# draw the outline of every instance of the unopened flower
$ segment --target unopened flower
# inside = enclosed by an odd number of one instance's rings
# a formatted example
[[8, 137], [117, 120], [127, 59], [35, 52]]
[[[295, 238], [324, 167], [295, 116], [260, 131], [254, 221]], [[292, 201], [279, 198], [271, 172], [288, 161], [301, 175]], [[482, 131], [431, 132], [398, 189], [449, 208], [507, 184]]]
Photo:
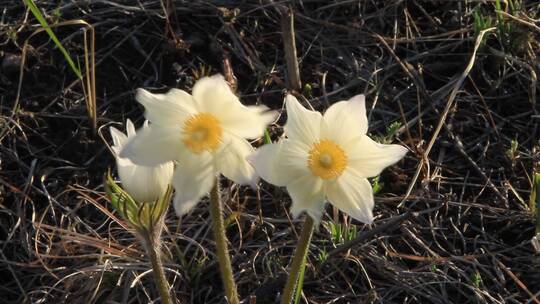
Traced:
[[[118, 173], [124, 189], [132, 198], [138, 202], [153, 202], [157, 200], [166, 192], [167, 188], [171, 181], [174, 167], [173, 162], [166, 162], [157, 164], [153, 166], [138, 165], [126, 158], [119, 156], [127, 142], [134, 138], [136, 132], [133, 123], [128, 119], [126, 124], [127, 136], [115, 128], [111, 126], [110, 131], [113, 141], [112, 149], [115, 154]], [[145, 123], [142, 130], [148, 129], [148, 124]]]
[[377, 176], [384, 168], [397, 162], [406, 154], [407, 150], [404, 146], [378, 144], [366, 135], [368, 127], [364, 95], [358, 95], [347, 101], [342, 101], [332, 105], [323, 116], [318, 112], [308, 110], [301, 106], [295, 97], [289, 94], [286, 98], [287, 121], [284, 128], [287, 138], [276, 143], [261, 147], [251, 159], [257, 171], [263, 179], [277, 186], [286, 186], [292, 200], [291, 213], [296, 217], [305, 210], [315, 221], [320, 221], [326, 200], [330, 201], [334, 206], [358, 220], [365, 223], [371, 223], [373, 219], [372, 213], [374, 202], [372, 187], [367, 178]]
[[129, 158], [137, 164], [154, 165], [165, 161], [176, 160], [178, 164], [173, 177], [173, 185], [176, 191], [174, 201], [175, 210], [179, 216], [186, 213], [212, 188], [216, 176], [220, 173], [238, 184], [256, 185], [257, 177], [251, 165], [247, 162], [246, 157], [254, 151], [247, 139], [254, 139], [262, 136], [266, 127], [275, 117], [275, 113], [269, 111], [263, 106], [243, 106], [220, 74], [198, 80], [194, 86], [191, 95], [182, 90], [172, 89], [167, 94], [153, 94], [143, 89], [137, 90], [136, 98], [145, 108], [145, 117], [151, 122], [150, 127], [139, 133], [127, 146], [121, 155]]

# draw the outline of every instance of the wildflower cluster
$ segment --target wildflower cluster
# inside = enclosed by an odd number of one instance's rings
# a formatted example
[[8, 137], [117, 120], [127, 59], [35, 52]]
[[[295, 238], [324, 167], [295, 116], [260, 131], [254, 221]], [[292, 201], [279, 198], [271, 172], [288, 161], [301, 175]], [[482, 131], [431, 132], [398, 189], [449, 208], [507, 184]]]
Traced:
[[[124, 190], [134, 201], [148, 203], [161, 201], [172, 185], [174, 192], [174, 208], [178, 216], [186, 214], [205, 196], [210, 193], [212, 215], [221, 273], [225, 288], [225, 295], [230, 304], [239, 302], [226, 245], [219, 195], [219, 176], [222, 175], [238, 184], [256, 187], [259, 177], [274, 185], [286, 188], [292, 200], [291, 213], [295, 218], [305, 211], [309, 217], [306, 226], [303, 255], [298, 261], [304, 258], [314, 225], [319, 223], [327, 201], [359, 221], [368, 224], [372, 223], [374, 202], [372, 186], [367, 178], [377, 176], [384, 168], [397, 162], [407, 153], [407, 149], [400, 145], [377, 143], [367, 136], [368, 125], [364, 95], [358, 95], [348, 100], [334, 103], [324, 114], [304, 108], [294, 96], [287, 94], [285, 101], [287, 116], [283, 137], [278, 142], [265, 145], [255, 150], [248, 140], [262, 137], [267, 126], [276, 120], [277, 113], [264, 106], [244, 106], [221, 75], [198, 79], [190, 94], [182, 90], [174, 89], [165, 94], [153, 94], [143, 89], [137, 89], [136, 100], [144, 106], [146, 122], [137, 133], [131, 121], [126, 121], [127, 136], [114, 128], [110, 129], [114, 143], [113, 148], [116, 157], [118, 174]], [[298, 269], [292, 269], [288, 285], [294, 291]], [[283, 304], [290, 301], [290, 292], [286, 287], [282, 299]]]

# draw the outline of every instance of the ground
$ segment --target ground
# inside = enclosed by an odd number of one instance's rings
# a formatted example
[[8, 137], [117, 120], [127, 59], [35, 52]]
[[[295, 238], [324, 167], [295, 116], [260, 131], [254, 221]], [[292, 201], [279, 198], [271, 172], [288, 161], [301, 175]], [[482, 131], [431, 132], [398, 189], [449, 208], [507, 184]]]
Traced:
[[[189, 90], [198, 76], [226, 72], [228, 64], [237, 80], [237, 92], [244, 104], [263, 104], [282, 112], [280, 121], [269, 129], [272, 140], [282, 135], [284, 92], [288, 88], [280, 21], [288, 6], [293, 12], [303, 97], [317, 110], [324, 111], [328, 105], [360, 93], [366, 93], [371, 136], [382, 142], [400, 143], [411, 149], [406, 158], [383, 172], [378, 181], [374, 225], [363, 225], [328, 207], [322, 225], [316, 230], [310, 249], [302, 298], [303, 303], [540, 303], [540, 258], [529, 241], [535, 234], [535, 219], [529, 203], [533, 172], [539, 169], [539, 108], [537, 98], [540, 39], [540, 7], [536, 1], [324, 1], [147, 1], [35, 1], [50, 25], [72, 20], [84, 20], [95, 28], [95, 54], [97, 131], [92, 130], [82, 86], [59, 50], [44, 32], [31, 36], [41, 26], [21, 1], [5, 0], [0, 11], [0, 296], [2, 303], [148, 303], [159, 299], [148, 271], [148, 260], [134, 235], [122, 227], [103, 191], [103, 175], [115, 165], [106, 143], [111, 143], [108, 126], [122, 127], [128, 117], [141, 127], [143, 109], [134, 100], [134, 89], [141, 87], [161, 92], [173, 87]], [[223, 180], [228, 228], [233, 265], [240, 294], [245, 303], [274, 303], [283, 285], [303, 218], [292, 220], [287, 212], [291, 201], [285, 191], [262, 182], [256, 191]], [[163, 247], [168, 276], [177, 296], [187, 303], [224, 303], [211, 236], [207, 202], [200, 203], [195, 210], [180, 219], [169, 209]], [[85, 71], [83, 34], [80, 23], [55, 28], [56, 33], [76, 63]], [[23, 55], [26, 59], [21, 83], [19, 79]], [[345, 248], [348, 239], [360, 240]], [[487, 29], [483, 40], [478, 34]]]

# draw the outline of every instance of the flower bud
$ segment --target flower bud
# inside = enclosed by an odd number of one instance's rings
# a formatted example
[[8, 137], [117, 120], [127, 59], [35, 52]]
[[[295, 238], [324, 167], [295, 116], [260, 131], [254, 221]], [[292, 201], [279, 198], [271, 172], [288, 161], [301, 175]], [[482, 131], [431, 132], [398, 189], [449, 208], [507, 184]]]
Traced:
[[[123, 158], [119, 156], [123, 148], [126, 144], [136, 133], [133, 123], [128, 119], [126, 124], [127, 136], [115, 128], [111, 126], [110, 131], [114, 144], [112, 148], [115, 154], [118, 174], [124, 190], [129, 193], [132, 198], [138, 202], [154, 202], [164, 195], [171, 181], [174, 168], [174, 165], [172, 161], [167, 162], [153, 166], [137, 165], [127, 158]], [[146, 121], [143, 127], [147, 129], [148, 125]]]

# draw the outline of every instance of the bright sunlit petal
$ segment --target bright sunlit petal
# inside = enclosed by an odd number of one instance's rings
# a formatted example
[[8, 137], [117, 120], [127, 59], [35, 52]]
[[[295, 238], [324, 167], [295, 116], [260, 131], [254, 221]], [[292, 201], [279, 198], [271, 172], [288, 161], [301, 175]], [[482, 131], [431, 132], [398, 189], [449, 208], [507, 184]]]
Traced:
[[286, 139], [274, 144], [267, 144], [258, 149], [249, 159], [255, 168], [257, 172], [263, 179], [272, 184], [279, 186], [285, 186], [291, 181], [297, 179], [302, 176], [310, 174], [306, 165], [308, 162], [308, 154], [307, 147], [301, 143], [295, 142]]
[[[127, 119], [126, 122], [126, 130], [128, 138], [129, 138], [133, 137], [136, 133], [135, 127], [131, 120], [129, 119]], [[147, 121], [145, 121], [145, 124], [147, 124]]]
[[196, 82], [192, 90], [193, 97], [197, 104], [199, 112], [207, 112], [219, 115], [223, 112], [229, 111], [231, 106], [236, 108], [240, 102], [237, 96], [233, 92], [228, 84], [222, 75], [217, 74], [210, 77], [203, 77]]
[[136, 93], [136, 100], [144, 106], [145, 110], [145, 118], [156, 125], [166, 126], [179, 125], [195, 111], [193, 98], [187, 93], [183, 91], [175, 89], [170, 90], [167, 94], [153, 94], [143, 89], [138, 89]]
[[172, 177], [174, 166], [172, 162], [169, 162], [152, 167], [146, 166], [137, 166], [127, 159], [118, 158], [117, 163], [117, 168], [119, 177], [123, 187], [137, 202], [153, 202], [160, 198], [160, 196], [164, 194]]
[[368, 127], [365, 105], [365, 99], [364, 95], [357, 95], [347, 101], [341, 101], [334, 104], [328, 108], [323, 117], [324, 122], [321, 132], [322, 133], [321, 137], [331, 139], [337, 143], [343, 145], [352, 139], [359, 136], [366, 134]]
[[384, 168], [394, 164], [404, 157], [408, 150], [408, 149], [400, 145], [392, 144], [379, 144], [367, 136], [364, 135], [351, 140], [347, 147], [347, 152], [349, 155], [350, 166], [356, 170], [362, 177], [373, 177], [379, 175]]
[[[220, 113], [218, 118], [222, 121], [224, 129], [225, 129], [235, 135], [243, 138], [252, 139], [262, 137], [267, 126], [275, 120], [277, 116], [277, 112], [271, 111], [265, 106], [245, 106], [239, 103], [237, 103], [227, 110]], [[242, 120], [238, 118], [242, 116]]]
[[258, 177], [255, 173], [254, 168], [248, 162], [247, 157], [252, 154], [254, 150], [250, 143], [244, 139], [231, 135], [226, 135], [224, 147], [216, 157], [216, 166], [218, 169], [224, 176], [238, 184], [245, 185], [249, 185], [255, 188]]
[[185, 148], [181, 140], [181, 131], [180, 127], [164, 127], [156, 125], [150, 125], [150, 126], [141, 130], [132, 138], [128, 141], [120, 153], [120, 157], [129, 158], [134, 164], [149, 166], [155, 166], [168, 161], [179, 159], [185, 152]]
[[197, 103], [200, 111], [210, 113], [218, 118], [223, 128], [239, 137], [251, 139], [257, 138], [262, 136], [267, 125], [271, 123], [278, 114], [274, 111], [268, 111], [268, 108], [264, 106], [244, 106], [233, 92], [221, 74], [209, 77], [204, 77], [197, 81], [193, 89], [193, 96]]
[[114, 152], [118, 155], [126, 143], [128, 139], [126, 135], [114, 127], [110, 127], [110, 133], [113, 140], [113, 146], [111, 147]]
[[206, 152], [201, 154], [187, 154], [178, 165], [173, 175], [172, 184], [175, 190], [174, 207], [177, 215], [182, 216], [191, 210], [200, 200], [204, 196], [210, 191], [214, 183], [215, 178], [217, 174], [215, 170], [212, 157], [210, 153]]
[[115, 153], [118, 174], [123, 187], [131, 196], [134, 199], [139, 202], [153, 202], [160, 198], [166, 191], [171, 180], [174, 167], [173, 162], [167, 162], [161, 163], [155, 166], [143, 166], [134, 164], [130, 159], [118, 156], [124, 149], [125, 145], [131, 141], [136, 135], [135, 127], [129, 119], [126, 123], [127, 136], [113, 127], [109, 128], [113, 139], [114, 144], [112, 148]]
[[287, 121], [284, 127], [285, 133], [289, 139], [302, 142], [309, 145], [318, 139], [320, 135], [322, 119], [322, 115], [318, 112], [308, 110], [301, 105], [293, 95], [287, 95], [285, 99], [287, 114]]
[[323, 208], [325, 200], [325, 195], [323, 187], [323, 183], [321, 179], [311, 176], [305, 175], [293, 181], [292, 181], [286, 186], [292, 200], [292, 204], [290, 210], [294, 218], [298, 217], [302, 212], [306, 212], [310, 216], [317, 222], [319, 222], [322, 216], [324, 210]]
[[372, 212], [374, 204], [373, 194], [371, 185], [368, 180], [362, 177], [353, 170], [346, 170], [342, 176], [333, 181], [325, 182], [325, 190], [330, 203], [342, 211], [348, 214], [355, 219], [366, 224], [371, 224], [373, 220], [373, 216]]

